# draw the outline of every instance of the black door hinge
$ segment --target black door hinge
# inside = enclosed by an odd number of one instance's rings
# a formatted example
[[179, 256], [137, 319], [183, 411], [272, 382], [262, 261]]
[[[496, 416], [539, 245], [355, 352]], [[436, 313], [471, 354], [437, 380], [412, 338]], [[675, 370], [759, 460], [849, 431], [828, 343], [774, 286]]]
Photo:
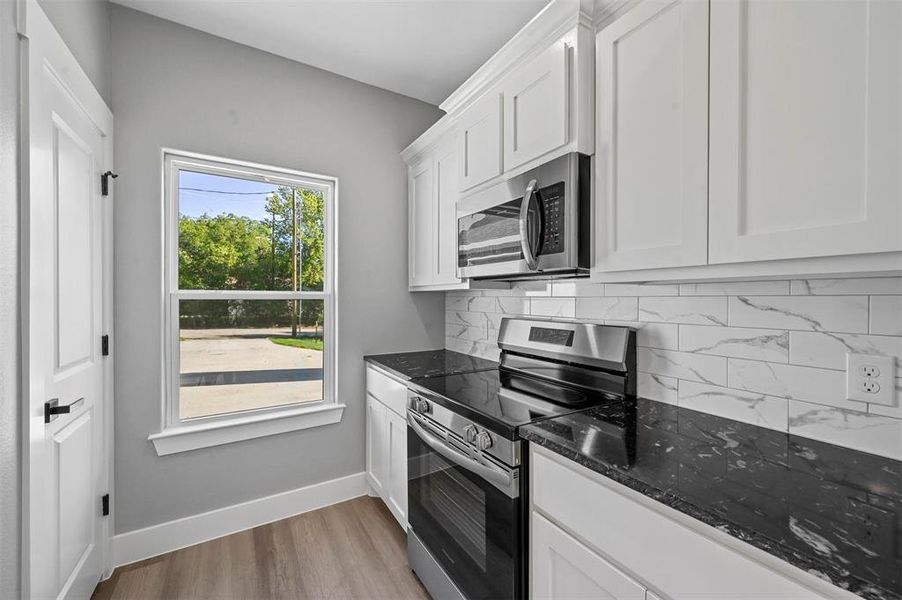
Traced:
[[109, 347], [109, 335], [104, 334], [101, 339], [101, 346], [102, 356], [108, 356], [110, 352]]
[[118, 178], [118, 174], [114, 173], [111, 171], [105, 171], [101, 176], [101, 192], [102, 196], [109, 196], [109, 178], [114, 178], [112, 179]]
[[110, 497], [108, 493], [101, 497], [102, 512], [102, 516], [109, 516], [109, 501]]

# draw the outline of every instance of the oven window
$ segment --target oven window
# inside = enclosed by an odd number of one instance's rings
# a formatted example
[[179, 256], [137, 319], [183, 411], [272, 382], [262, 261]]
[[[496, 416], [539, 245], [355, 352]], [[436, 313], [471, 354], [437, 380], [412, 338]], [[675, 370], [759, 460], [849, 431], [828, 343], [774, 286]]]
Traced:
[[[484, 571], [486, 567], [486, 530], [485, 493], [465, 477], [444, 465], [433, 465], [437, 467], [424, 482], [421, 495], [423, 506], [438, 522], [447, 524], [448, 531], [472, 560]], [[426, 462], [437, 462], [435, 455], [429, 455]]]

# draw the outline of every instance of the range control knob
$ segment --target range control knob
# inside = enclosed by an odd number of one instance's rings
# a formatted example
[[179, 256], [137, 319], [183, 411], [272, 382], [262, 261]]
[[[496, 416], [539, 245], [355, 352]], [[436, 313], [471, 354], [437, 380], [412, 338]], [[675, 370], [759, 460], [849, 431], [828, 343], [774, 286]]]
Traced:
[[482, 450], [487, 450], [493, 446], [493, 440], [491, 435], [485, 431], [481, 431], [476, 437], [476, 445]]
[[472, 444], [476, 443], [477, 438], [478, 434], [477, 428], [473, 425], [468, 425], [464, 430], [464, 435], [465, 441]]
[[427, 400], [418, 397], [414, 400], [414, 404], [413, 409], [418, 413], [428, 413], [430, 406]]

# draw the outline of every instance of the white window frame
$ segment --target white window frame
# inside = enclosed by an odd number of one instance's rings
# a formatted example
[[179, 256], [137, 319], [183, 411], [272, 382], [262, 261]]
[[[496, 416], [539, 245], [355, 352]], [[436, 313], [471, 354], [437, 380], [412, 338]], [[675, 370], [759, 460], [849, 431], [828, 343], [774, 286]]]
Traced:
[[[345, 406], [338, 402], [337, 351], [337, 223], [338, 179], [334, 177], [164, 148], [162, 155], [163, 179], [163, 292], [162, 296], [163, 320], [163, 387], [160, 431], [150, 435], [158, 454], [163, 455], [340, 422]], [[323, 192], [325, 209], [324, 254], [324, 278], [322, 291], [259, 291], [181, 290], [178, 286], [178, 266], [179, 172], [183, 170], [253, 180], [279, 185], [317, 190]], [[221, 300], [238, 298], [249, 300], [322, 300], [324, 304], [323, 400], [182, 420], [179, 415], [179, 390], [180, 384], [178, 303], [182, 300]]]

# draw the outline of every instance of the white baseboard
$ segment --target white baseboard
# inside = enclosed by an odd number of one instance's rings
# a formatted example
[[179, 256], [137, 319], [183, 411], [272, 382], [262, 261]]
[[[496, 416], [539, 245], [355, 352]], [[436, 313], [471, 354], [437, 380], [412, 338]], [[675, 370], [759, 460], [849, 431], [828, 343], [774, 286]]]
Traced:
[[365, 473], [361, 472], [332, 480], [187, 517], [114, 536], [112, 540], [113, 567], [122, 566], [196, 544], [368, 494]]

